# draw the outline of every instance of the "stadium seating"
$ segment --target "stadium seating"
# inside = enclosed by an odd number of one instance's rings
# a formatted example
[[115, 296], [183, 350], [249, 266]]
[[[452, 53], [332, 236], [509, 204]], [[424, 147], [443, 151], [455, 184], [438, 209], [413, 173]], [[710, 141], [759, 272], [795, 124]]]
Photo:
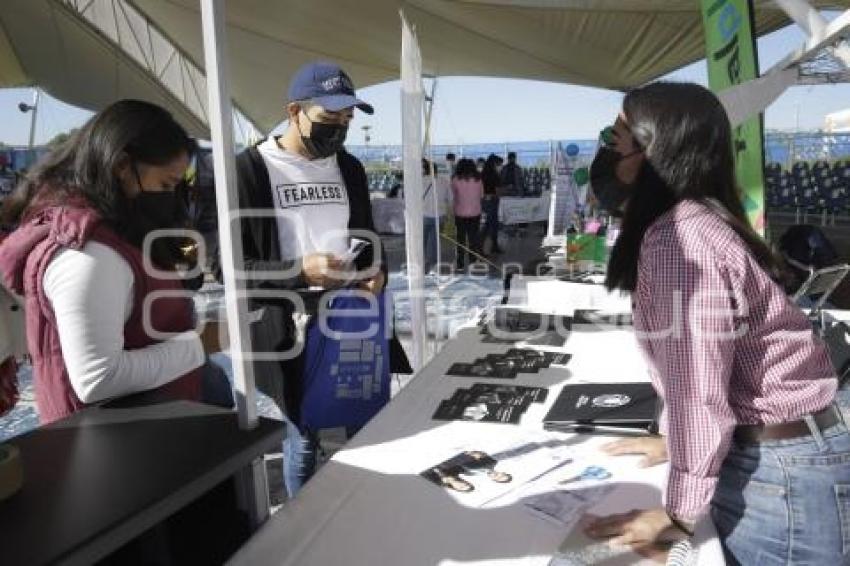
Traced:
[[797, 162], [792, 165], [790, 171], [783, 169], [779, 163], [770, 163], [765, 168], [765, 200], [769, 212], [782, 212], [795, 214], [795, 222], [810, 222], [819, 217], [821, 225], [834, 224], [836, 217], [850, 213], [850, 159], [829, 163], [825, 161], [805, 162]]

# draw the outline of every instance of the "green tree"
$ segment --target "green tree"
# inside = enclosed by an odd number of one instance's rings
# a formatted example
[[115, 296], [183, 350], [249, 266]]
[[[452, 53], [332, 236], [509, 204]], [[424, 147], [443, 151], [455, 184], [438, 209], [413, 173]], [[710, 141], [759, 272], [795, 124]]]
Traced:
[[47, 143], [47, 147], [55, 147], [65, 142], [72, 137], [77, 130], [75, 127], [67, 132], [63, 132], [56, 135], [49, 141]]

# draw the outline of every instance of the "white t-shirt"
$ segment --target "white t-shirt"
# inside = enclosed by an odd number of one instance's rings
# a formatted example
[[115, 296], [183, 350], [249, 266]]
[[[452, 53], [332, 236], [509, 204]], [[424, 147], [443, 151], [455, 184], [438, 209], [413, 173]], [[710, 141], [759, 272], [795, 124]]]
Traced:
[[432, 186], [432, 180], [429, 174], [423, 177], [423, 206], [424, 216], [429, 218], [446, 216], [453, 207], [452, 202], [452, 192], [450, 186], [450, 179], [439, 173], [436, 177], [436, 186], [437, 190], [435, 195]]
[[314, 253], [330, 253], [340, 256], [346, 253], [349, 247], [348, 226], [350, 213], [348, 195], [335, 155], [322, 159], [310, 160], [282, 149], [274, 138], [269, 138], [257, 147], [269, 172], [273, 200], [275, 207], [281, 254], [281, 260], [294, 259]]

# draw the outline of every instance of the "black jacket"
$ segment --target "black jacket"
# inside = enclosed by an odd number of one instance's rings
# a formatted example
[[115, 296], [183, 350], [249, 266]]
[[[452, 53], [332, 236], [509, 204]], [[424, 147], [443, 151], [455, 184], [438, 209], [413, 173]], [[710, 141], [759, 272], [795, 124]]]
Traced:
[[[249, 291], [260, 290], [297, 291], [304, 300], [307, 312], [313, 314], [322, 294], [306, 291], [306, 283], [301, 275], [300, 260], [282, 260], [276, 219], [273, 214], [262, 217], [241, 217], [239, 229], [242, 240], [245, 272], [250, 276], [251, 272], [273, 271], [278, 272], [289, 271], [299, 275], [286, 279], [248, 279], [245, 286]], [[293, 318], [294, 309], [291, 301], [255, 297], [250, 300], [251, 310], [262, 309], [263, 317], [259, 323], [252, 324], [252, 345], [255, 352], [278, 352], [290, 349], [295, 342], [296, 334]], [[262, 361], [254, 363], [255, 377], [258, 388], [278, 402], [291, 418], [296, 419], [302, 393], [301, 387], [302, 359], [298, 356], [288, 361]], [[236, 157], [238, 204], [240, 210], [255, 209], [275, 211], [269, 174], [264, 161], [256, 147], [250, 147]], [[338, 164], [348, 194], [349, 210], [349, 229], [368, 230], [375, 234], [366, 174], [362, 164], [353, 156], [342, 149], [337, 155]], [[403, 349], [394, 335], [390, 342], [390, 371], [394, 373], [413, 373]], [[357, 265], [361, 270], [371, 265], [374, 251], [371, 246], [358, 256]], [[382, 255], [381, 267], [386, 275], [386, 265]], [[216, 275], [222, 280], [219, 268]]]

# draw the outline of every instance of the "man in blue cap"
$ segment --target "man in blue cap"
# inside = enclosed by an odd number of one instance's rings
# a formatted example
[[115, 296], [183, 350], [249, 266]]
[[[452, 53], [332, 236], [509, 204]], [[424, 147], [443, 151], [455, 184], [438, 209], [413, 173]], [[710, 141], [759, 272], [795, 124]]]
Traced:
[[[346, 255], [357, 230], [375, 234], [366, 175], [361, 163], [342, 148], [355, 107], [371, 115], [374, 108], [356, 97], [351, 78], [336, 63], [315, 61], [302, 67], [291, 79], [286, 106], [288, 125], [282, 136], [268, 138], [236, 157], [241, 231], [248, 288], [279, 292], [277, 299], [252, 299], [252, 310], [262, 310], [263, 320], [251, 326], [254, 352], [289, 352], [293, 357], [284, 361], [254, 361], [257, 387], [277, 402], [287, 422], [287, 436], [283, 444], [284, 477], [290, 498], [315, 471], [319, 446], [317, 432], [299, 429], [301, 404], [304, 394], [304, 355], [299, 351], [305, 318], [315, 313], [324, 291], [341, 286], [340, 276], [346, 271]], [[367, 270], [377, 264], [381, 267], [371, 278], [360, 281], [360, 287], [376, 294], [385, 287], [386, 273], [381, 256], [375, 257], [375, 246], [370, 246], [354, 260], [358, 270]], [[411, 372], [402, 348], [394, 337], [390, 344], [390, 370], [397, 373]], [[304, 309], [281, 297], [294, 291], [304, 301]]]

